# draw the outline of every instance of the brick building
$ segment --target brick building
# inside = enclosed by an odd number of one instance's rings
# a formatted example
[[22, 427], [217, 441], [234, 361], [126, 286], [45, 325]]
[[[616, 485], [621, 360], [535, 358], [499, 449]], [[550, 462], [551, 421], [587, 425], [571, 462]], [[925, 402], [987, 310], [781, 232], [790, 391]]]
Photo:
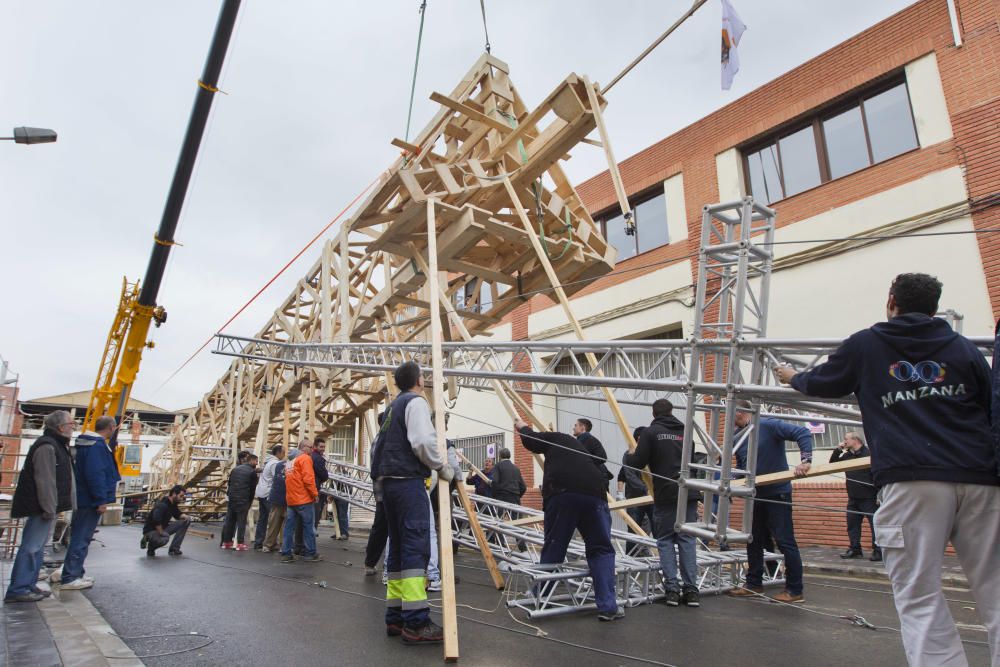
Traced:
[[[1000, 310], [1000, 235], [983, 231], [1000, 227], [1000, 7], [995, 0], [958, 0], [958, 47], [945, 0], [922, 0], [620, 163], [622, 177], [636, 216], [637, 235], [626, 236], [609, 174], [601, 173], [578, 186], [578, 192], [620, 254], [615, 271], [573, 296], [573, 307], [591, 340], [688, 336], [693, 322], [693, 296], [702, 206], [751, 194], [777, 209], [778, 232], [768, 328], [769, 337], [834, 337], [847, 335], [883, 317], [886, 290], [892, 277], [907, 270], [935, 273], [946, 284], [941, 306], [963, 314], [966, 335], [989, 335]], [[539, 294], [494, 330], [493, 340], [564, 339], [572, 336], [561, 312], [548, 297]], [[613, 460], [625, 449], [609, 412], [600, 402], [534, 396], [534, 408], [561, 430], [568, 430], [576, 416], [589, 416]], [[796, 510], [802, 544], [846, 545], [846, 534], [837, 515]], [[798, 501], [838, 506], [846, 501], [841, 479], [825, 478], [797, 484]], [[482, 394], [461, 397], [456, 413], [503, 415], [494, 398]], [[538, 484], [541, 475], [521, 447], [514, 453], [530, 488]], [[623, 405], [631, 425], [649, 422], [649, 408], [642, 405]], [[498, 429], [486, 425], [456, 424], [465, 434], [483, 437]], [[839, 433], [817, 438], [821, 447], [833, 446]], [[915, 231], [941, 235], [906, 238]], [[525, 501], [539, 503], [537, 489]]]

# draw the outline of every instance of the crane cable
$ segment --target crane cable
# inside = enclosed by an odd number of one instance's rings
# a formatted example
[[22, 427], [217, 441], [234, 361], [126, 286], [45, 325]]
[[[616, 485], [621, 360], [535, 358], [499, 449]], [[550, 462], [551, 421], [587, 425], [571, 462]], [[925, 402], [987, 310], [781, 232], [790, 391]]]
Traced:
[[415, 92], [415, 86], [417, 77], [419, 61], [425, 17], [425, 12], [427, 4], [427, 0], [422, 0], [419, 10], [420, 18], [416, 51], [412, 79], [408, 113], [404, 140], [408, 142], [411, 123]]
[[486, 17], [485, 0], [480, 0], [481, 12], [482, 18], [485, 37], [485, 50], [488, 54], [491, 53], [491, 46], [490, 39], [488, 34], [487, 19]]

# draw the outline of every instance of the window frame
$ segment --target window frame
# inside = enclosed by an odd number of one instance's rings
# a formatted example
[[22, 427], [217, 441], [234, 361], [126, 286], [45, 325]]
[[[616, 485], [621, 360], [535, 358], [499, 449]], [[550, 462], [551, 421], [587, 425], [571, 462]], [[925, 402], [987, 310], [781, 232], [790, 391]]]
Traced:
[[[626, 261], [670, 244], [669, 221], [669, 214], [666, 208], [666, 194], [663, 181], [628, 198], [630, 210], [635, 214], [637, 207], [662, 195], [664, 203], [664, 219], [667, 226], [667, 242], [644, 251], [639, 252], [638, 237], [638, 226], [641, 221], [636, 218], [636, 228], [637, 234], [632, 236], [635, 253], [619, 261]], [[609, 238], [607, 232], [607, 223], [612, 219], [621, 215], [620, 205], [616, 204], [602, 211], [594, 217], [599, 223], [602, 235], [605, 239]]]
[[[903, 68], [887, 74], [870, 84], [839, 97], [805, 115], [778, 126], [738, 147], [743, 171], [743, 182], [746, 192], [753, 195], [749, 156], [773, 145], [777, 156], [778, 181], [781, 188], [781, 198], [773, 200], [767, 205], [772, 205], [829, 183], [858, 173], [869, 168], [922, 148], [919, 137], [907, 78]], [[875, 163], [865, 106], [865, 101], [899, 86], [904, 86], [911, 125], [916, 139], [916, 147]], [[824, 122], [855, 107], [859, 107], [869, 162], [867, 166], [834, 178], [831, 174], [829, 153], [823, 129]], [[821, 182], [811, 188], [789, 195], [785, 186], [784, 167], [781, 156], [780, 140], [812, 126]]]

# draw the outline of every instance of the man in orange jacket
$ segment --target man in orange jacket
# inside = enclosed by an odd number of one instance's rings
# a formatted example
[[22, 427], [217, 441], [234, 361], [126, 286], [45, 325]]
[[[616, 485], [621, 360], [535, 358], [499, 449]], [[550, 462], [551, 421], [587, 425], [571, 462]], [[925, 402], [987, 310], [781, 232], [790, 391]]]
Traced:
[[311, 455], [313, 445], [311, 440], [303, 438], [298, 447], [300, 453], [306, 456], [297, 456], [286, 472], [286, 491], [287, 513], [283, 531], [282, 563], [293, 563], [296, 559], [292, 552], [296, 520], [301, 522], [305, 550], [301, 559], [306, 562], [322, 561], [316, 550], [314, 519], [315, 505], [318, 495]]

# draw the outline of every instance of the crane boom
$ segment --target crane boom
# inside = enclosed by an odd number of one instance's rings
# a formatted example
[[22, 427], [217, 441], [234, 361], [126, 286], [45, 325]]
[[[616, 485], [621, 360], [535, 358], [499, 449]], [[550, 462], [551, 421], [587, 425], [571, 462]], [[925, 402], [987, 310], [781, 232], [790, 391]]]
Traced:
[[[159, 227], [154, 236], [154, 244], [143, 281], [130, 283], [125, 279], [116, 314], [107, 341], [83, 425], [84, 430], [92, 430], [99, 416], [110, 415], [122, 419], [139, 369], [143, 350], [154, 345], [146, 340], [152, 322], [159, 326], [166, 321], [166, 311], [156, 301], [171, 248], [174, 244], [174, 236], [206, 125], [221, 70], [234, 28], [241, 0], [224, 0], [201, 78], [198, 82], [195, 100]], [[139, 475], [138, 464], [125, 464], [123, 451], [121, 447], [115, 453], [122, 474]]]

